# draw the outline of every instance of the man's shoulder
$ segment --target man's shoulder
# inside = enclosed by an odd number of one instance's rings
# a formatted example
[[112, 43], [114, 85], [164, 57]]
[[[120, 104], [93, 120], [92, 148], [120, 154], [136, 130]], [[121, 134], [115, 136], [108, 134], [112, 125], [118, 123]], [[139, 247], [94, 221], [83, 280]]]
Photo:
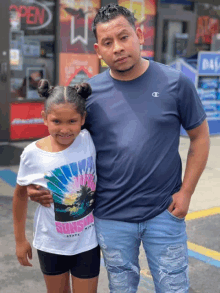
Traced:
[[107, 70], [103, 72], [96, 75], [92, 77], [87, 81], [91, 86], [92, 87], [100, 84], [100, 82], [102, 83], [108, 80], [108, 77]]
[[152, 62], [152, 68], [157, 74], [160, 73], [168, 76], [173, 77], [179, 78], [181, 74], [181, 71], [174, 68], [168, 65], [157, 62], [153, 61], [155, 62]]
[[[113, 83], [108, 72], [108, 70], [105, 70], [105, 71], [91, 78], [87, 81], [91, 86], [92, 90], [92, 94], [88, 97], [87, 102], [87, 107], [93, 103], [93, 102], [101, 100], [100, 99], [100, 97], [102, 97], [114, 87]], [[88, 111], [88, 108], [87, 109]]]

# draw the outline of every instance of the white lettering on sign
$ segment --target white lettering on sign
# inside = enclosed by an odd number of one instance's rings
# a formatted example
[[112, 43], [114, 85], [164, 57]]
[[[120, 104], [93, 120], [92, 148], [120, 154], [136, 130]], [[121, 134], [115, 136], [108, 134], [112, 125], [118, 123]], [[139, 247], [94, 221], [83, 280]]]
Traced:
[[220, 69], [220, 57], [216, 57], [211, 59], [204, 58], [202, 61], [202, 70], [211, 70], [215, 72], [218, 72]]

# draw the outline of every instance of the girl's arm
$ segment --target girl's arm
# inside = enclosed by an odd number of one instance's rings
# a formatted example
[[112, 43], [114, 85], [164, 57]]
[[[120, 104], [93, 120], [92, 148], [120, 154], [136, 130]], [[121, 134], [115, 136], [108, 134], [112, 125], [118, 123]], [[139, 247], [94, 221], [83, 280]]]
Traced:
[[27, 214], [28, 199], [26, 186], [21, 186], [17, 184], [14, 192], [13, 203], [13, 212], [14, 230], [16, 245], [16, 255], [21, 265], [26, 266], [32, 266], [32, 265], [27, 258], [32, 259], [32, 249], [30, 244], [26, 238], [25, 231], [26, 222]]

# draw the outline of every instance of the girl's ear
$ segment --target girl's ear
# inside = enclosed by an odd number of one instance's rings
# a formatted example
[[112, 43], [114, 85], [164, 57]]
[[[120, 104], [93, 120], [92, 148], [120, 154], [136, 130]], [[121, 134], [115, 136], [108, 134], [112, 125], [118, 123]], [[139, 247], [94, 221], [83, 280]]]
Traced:
[[44, 125], [48, 126], [47, 125], [47, 116], [45, 111], [43, 111], [42, 110], [41, 115], [44, 121]]
[[82, 117], [81, 124], [82, 127], [85, 123], [86, 113], [86, 111]]

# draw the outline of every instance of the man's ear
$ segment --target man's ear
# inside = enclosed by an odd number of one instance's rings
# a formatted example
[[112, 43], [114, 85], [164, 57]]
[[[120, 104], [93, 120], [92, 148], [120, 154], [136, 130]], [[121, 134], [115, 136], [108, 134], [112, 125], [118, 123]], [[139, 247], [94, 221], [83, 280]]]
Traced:
[[47, 116], [46, 118], [46, 113], [47, 112], [43, 111], [42, 110], [41, 115], [44, 121], [44, 125], [48, 126], [47, 125], [47, 118], [46, 120]]
[[140, 44], [141, 45], [145, 44], [144, 43], [144, 36], [143, 32], [140, 27], [137, 27], [136, 29], [136, 33], [138, 37]]
[[101, 56], [98, 43], [95, 43], [94, 46], [94, 48], [99, 59], [102, 59], [102, 56]]

